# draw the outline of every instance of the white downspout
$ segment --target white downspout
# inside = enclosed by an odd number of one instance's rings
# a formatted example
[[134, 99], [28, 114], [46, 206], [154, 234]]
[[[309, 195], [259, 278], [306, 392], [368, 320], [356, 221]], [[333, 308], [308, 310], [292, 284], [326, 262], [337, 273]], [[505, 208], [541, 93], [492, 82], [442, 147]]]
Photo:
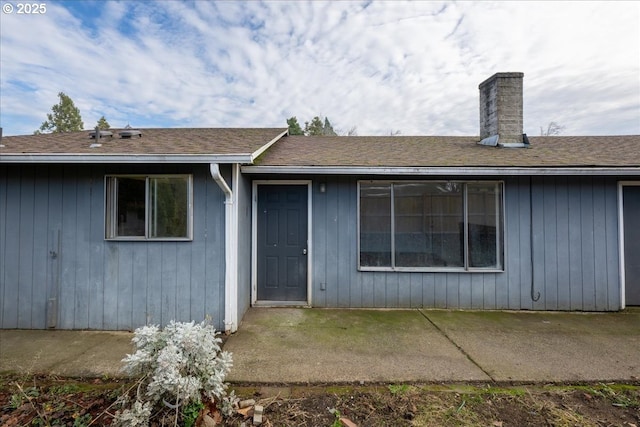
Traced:
[[[210, 163], [210, 170], [211, 175], [225, 195], [225, 301], [225, 311], [224, 324], [226, 333], [232, 333], [236, 331], [238, 326], [237, 293], [237, 243], [236, 222], [234, 198], [234, 194], [229, 186], [220, 173], [219, 164], [215, 163]], [[233, 179], [237, 179], [234, 173]]]

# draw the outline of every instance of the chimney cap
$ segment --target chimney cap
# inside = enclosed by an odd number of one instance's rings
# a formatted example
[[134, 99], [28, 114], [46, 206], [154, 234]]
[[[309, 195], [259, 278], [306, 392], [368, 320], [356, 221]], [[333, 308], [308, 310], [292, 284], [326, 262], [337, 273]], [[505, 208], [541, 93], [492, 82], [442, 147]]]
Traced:
[[481, 88], [492, 81], [499, 78], [518, 78], [522, 79], [524, 77], [524, 73], [522, 72], [500, 72], [496, 73], [479, 84], [479, 88]]

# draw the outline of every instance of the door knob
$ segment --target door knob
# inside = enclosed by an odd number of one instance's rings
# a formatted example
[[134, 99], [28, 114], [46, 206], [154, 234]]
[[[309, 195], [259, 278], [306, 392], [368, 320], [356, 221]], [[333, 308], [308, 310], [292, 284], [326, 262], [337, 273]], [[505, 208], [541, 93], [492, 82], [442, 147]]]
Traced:
[[305, 255], [307, 254], [307, 250], [305, 247], [302, 252], [304, 256]]

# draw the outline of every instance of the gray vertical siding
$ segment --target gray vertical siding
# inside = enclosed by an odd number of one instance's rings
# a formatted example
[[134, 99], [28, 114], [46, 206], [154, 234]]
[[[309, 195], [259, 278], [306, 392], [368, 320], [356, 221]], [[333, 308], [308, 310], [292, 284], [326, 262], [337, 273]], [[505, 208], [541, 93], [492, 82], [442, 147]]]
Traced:
[[600, 177], [549, 177], [533, 179], [534, 267], [534, 284], [537, 292], [541, 293], [541, 299], [533, 304], [532, 308], [544, 310], [570, 310], [601, 311], [616, 310], [620, 308], [619, 259], [618, 239], [617, 184], [615, 179]]
[[[117, 242], [104, 240], [104, 175], [116, 173], [192, 173], [193, 169], [179, 166], [154, 167], [105, 165], [0, 165], [0, 328], [38, 328], [129, 330], [145, 324], [165, 324], [174, 319], [183, 321], [210, 318], [218, 330], [224, 328], [224, 195], [209, 175], [207, 166], [194, 166], [194, 236], [193, 242]], [[609, 311], [620, 309], [617, 192], [617, 180], [613, 177], [512, 177], [505, 179], [505, 272], [445, 273], [421, 272], [362, 272], [357, 270], [357, 179], [353, 177], [314, 177], [313, 196], [312, 304], [319, 307], [409, 307]], [[251, 249], [251, 179], [245, 176], [233, 186], [238, 193], [238, 258], [238, 307], [240, 318], [249, 307], [251, 273], [249, 260]], [[58, 300], [57, 311], [49, 311], [48, 300]], [[326, 183], [326, 193], [318, 192], [319, 182]]]
[[[617, 197], [617, 180], [611, 177], [510, 177], [505, 180], [505, 272], [448, 272], [444, 273], [422, 272], [366, 272], [357, 270], [357, 179], [350, 177], [315, 177], [314, 182], [326, 182], [327, 193], [319, 193], [315, 185], [313, 192], [313, 305], [321, 307], [423, 307], [446, 308], [609, 311], [620, 309]], [[539, 293], [539, 298], [535, 302], [531, 296]]]
[[[104, 175], [115, 173], [190, 173], [194, 170], [176, 166], [163, 167], [78, 165], [0, 165], [0, 328], [39, 328], [127, 330], [146, 324], [166, 324], [171, 320], [202, 320], [209, 317], [216, 328], [223, 329], [224, 291], [224, 197], [218, 186], [209, 176], [207, 166], [197, 166], [194, 175], [194, 238], [192, 242], [118, 242], [104, 240]], [[47, 323], [47, 302], [51, 297], [58, 300], [57, 315]]]
[[238, 316], [240, 321], [250, 306], [251, 302], [251, 261], [251, 232], [252, 224], [251, 220], [252, 204], [252, 185], [249, 177], [241, 175], [238, 184], [234, 183], [234, 188], [237, 193], [238, 201], [238, 223], [237, 227], [238, 231], [238, 271], [237, 275], [238, 291]]

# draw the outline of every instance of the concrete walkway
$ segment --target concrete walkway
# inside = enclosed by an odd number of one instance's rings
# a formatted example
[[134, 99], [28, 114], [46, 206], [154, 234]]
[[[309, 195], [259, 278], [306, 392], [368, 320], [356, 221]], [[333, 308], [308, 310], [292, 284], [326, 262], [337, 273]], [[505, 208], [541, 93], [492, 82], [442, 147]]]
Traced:
[[[569, 313], [491, 312], [430, 310], [352, 310], [336, 309], [252, 308], [246, 314], [238, 332], [226, 340], [224, 349], [233, 353], [234, 366], [227, 380], [234, 383], [432, 382], [507, 381], [525, 382], [640, 381], [640, 310], [636, 309], [618, 313]], [[0, 372], [43, 373], [73, 376], [121, 376], [121, 359], [133, 350], [130, 333], [115, 332], [0, 330]]]
[[77, 331], [35, 330], [0, 330], [0, 372], [8, 371], [21, 373], [36, 374], [41, 373], [65, 376], [92, 377], [110, 376], [114, 377], [123, 376], [121, 369], [121, 360], [125, 355], [134, 351], [131, 339], [134, 334], [125, 332]]
[[234, 367], [229, 378], [232, 382], [289, 382], [293, 383], [318, 382], [422, 382], [505, 381], [529, 382], [566, 381], [640, 381], [640, 310], [635, 309], [619, 313], [575, 313], [418, 310], [397, 310], [283, 309], [253, 308], [245, 316], [239, 331], [226, 342], [225, 349], [234, 353]]

